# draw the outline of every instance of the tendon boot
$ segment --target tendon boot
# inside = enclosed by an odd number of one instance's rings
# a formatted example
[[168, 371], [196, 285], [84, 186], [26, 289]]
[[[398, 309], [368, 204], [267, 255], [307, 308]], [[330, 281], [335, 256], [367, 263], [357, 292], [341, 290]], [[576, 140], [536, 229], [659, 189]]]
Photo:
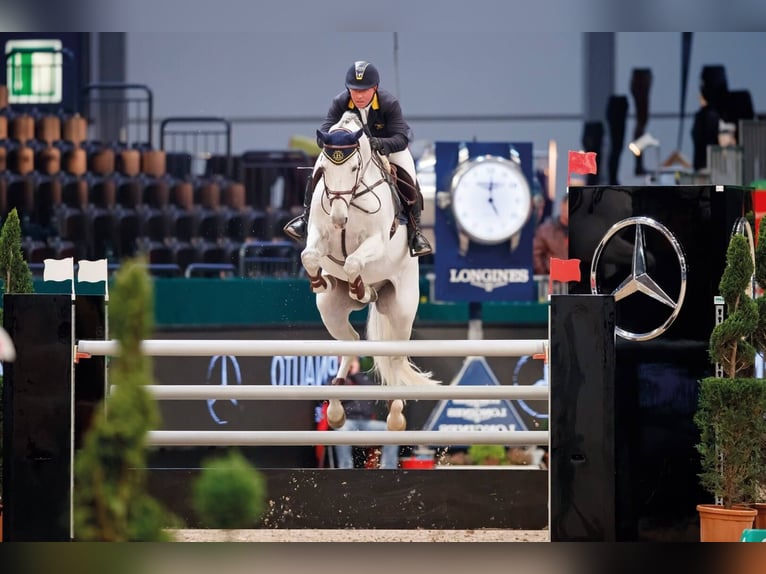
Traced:
[[405, 213], [407, 217], [408, 239], [409, 250], [412, 257], [418, 257], [431, 254], [433, 250], [428, 240], [422, 233], [420, 229], [420, 218], [424, 200], [418, 184], [411, 181], [408, 173], [402, 169], [397, 169], [397, 188], [402, 199]]
[[310, 213], [310, 207], [314, 189], [311, 178], [307, 182], [304, 196], [303, 213], [295, 218], [289, 221], [283, 228], [284, 233], [296, 241], [305, 241], [307, 236], [307, 225]]

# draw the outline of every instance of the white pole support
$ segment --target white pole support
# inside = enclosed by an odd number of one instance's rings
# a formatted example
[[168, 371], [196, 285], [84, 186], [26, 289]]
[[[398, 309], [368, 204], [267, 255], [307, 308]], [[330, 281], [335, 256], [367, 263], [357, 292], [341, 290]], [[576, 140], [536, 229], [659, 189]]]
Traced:
[[[547, 355], [547, 340], [426, 340], [374, 341], [294, 340], [169, 340], [144, 340], [140, 348], [146, 356], [211, 356], [222, 355], [245, 356], [272, 356], [276, 355], [307, 356], [355, 355], [360, 356], [418, 356], [422, 357], [503, 356]], [[117, 341], [79, 340], [76, 352], [93, 356], [119, 356], [119, 345]]]
[[147, 444], [153, 446], [273, 446], [356, 445], [434, 445], [498, 444], [509, 446], [528, 446], [548, 444], [549, 435], [547, 431], [354, 431], [155, 431], [148, 432]]
[[[382, 385], [346, 386], [340, 385], [298, 386], [246, 385], [146, 385], [145, 387], [155, 400], [225, 400], [229, 399], [250, 400], [327, 400], [331, 399], [352, 400], [441, 400], [445, 399], [458, 400], [496, 400], [500, 399], [517, 400], [547, 400], [549, 396], [549, 386], [515, 385], [432, 385], [404, 386]], [[119, 388], [113, 385], [111, 392], [119, 392]]]

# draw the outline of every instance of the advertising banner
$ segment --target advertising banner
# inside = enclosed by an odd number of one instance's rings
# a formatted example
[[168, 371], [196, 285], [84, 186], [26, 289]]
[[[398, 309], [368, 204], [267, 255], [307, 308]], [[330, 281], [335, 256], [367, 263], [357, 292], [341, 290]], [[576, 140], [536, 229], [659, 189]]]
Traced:
[[[437, 247], [435, 254], [435, 294], [437, 300], [474, 302], [493, 301], [535, 301], [537, 296], [532, 267], [532, 243], [536, 221], [532, 211], [533, 177], [532, 143], [474, 142], [436, 142], [435, 149], [436, 200], [434, 230]], [[464, 180], [454, 177], [483, 162], [482, 173]], [[463, 181], [471, 187], [464, 191], [456, 189]], [[460, 199], [457, 193], [463, 193], [466, 199]]]

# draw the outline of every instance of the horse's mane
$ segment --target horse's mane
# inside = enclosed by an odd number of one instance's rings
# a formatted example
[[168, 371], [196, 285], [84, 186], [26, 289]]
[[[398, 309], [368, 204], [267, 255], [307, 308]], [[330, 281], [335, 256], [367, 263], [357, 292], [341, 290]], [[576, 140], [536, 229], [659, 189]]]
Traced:
[[330, 132], [337, 130], [357, 131], [363, 127], [361, 120], [353, 111], [346, 111], [341, 117], [339, 121], [330, 128]]

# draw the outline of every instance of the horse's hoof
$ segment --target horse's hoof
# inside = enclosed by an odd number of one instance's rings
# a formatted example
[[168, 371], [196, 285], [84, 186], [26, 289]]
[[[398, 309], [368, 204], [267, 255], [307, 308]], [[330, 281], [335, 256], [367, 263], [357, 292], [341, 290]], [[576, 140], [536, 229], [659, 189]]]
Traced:
[[359, 278], [362, 270], [363, 266], [360, 260], [352, 255], [347, 258], [343, 268], [344, 273], [349, 277], [355, 277]]
[[340, 428], [345, 424], [346, 420], [345, 410], [344, 409], [341, 402], [337, 400], [330, 400], [327, 411], [327, 418], [328, 424], [331, 428], [336, 429]]
[[404, 404], [402, 400], [397, 399], [397, 400], [392, 401], [389, 407], [389, 413], [386, 420], [387, 424], [387, 429], [390, 431], [398, 431], [405, 430], [406, 426], [406, 419], [403, 413]]

